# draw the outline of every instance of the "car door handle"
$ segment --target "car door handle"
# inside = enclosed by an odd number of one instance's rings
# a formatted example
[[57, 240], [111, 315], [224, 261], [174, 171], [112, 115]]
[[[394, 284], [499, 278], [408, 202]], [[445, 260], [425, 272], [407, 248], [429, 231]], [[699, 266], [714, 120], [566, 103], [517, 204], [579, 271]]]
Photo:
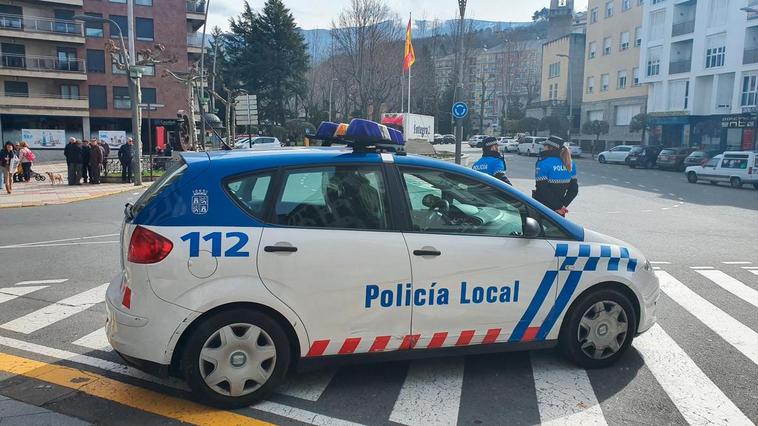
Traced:
[[297, 252], [297, 247], [290, 246], [286, 246], [276, 245], [274, 246], [266, 246], [264, 247], [264, 251], [268, 253], [282, 252], [289, 253]]
[[414, 250], [413, 253], [416, 256], [439, 256], [443, 253], [437, 250], [423, 249], [421, 250]]

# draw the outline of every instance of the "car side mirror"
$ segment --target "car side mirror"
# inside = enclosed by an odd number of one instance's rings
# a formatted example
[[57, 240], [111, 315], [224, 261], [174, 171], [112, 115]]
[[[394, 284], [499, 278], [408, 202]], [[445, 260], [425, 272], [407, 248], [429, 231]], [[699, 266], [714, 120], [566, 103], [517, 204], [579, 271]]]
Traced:
[[542, 230], [540, 225], [537, 220], [530, 217], [526, 217], [524, 225], [524, 230], [523, 235], [527, 238], [532, 238], [540, 236]]

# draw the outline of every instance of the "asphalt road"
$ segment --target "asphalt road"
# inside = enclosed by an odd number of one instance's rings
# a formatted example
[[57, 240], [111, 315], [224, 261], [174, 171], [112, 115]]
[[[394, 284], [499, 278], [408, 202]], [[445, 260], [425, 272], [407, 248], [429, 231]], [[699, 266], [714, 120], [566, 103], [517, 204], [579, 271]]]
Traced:
[[[572, 367], [552, 352], [501, 354], [348, 366], [294, 376], [270, 401], [233, 413], [206, 411], [207, 417], [183, 417], [176, 413], [194, 410], [181, 404], [189, 398], [180, 383], [157, 380], [122, 366], [123, 362], [101, 341], [104, 312], [100, 288], [118, 271], [118, 236], [124, 203], [137, 197], [137, 192], [66, 205], [0, 211], [0, 364], [14, 356], [72, 368], [67, 374], [100, 375], [101, 392], [71, 390], [78, 379], [52, 381], [52, 373], [11, 376], [6, 365], [0, 365], [0, 394], [97, 424], [169, 424], [183, 421], [234, 423], [253, 418], [280, 424], [354, 425], [404, 424], [408, 425], [580, 423], [585, 424], [749, 424], [758, 422], [758, 192], [750, 187], [741, 190], [705, 184], [689, 184], [681, 173], [630, 169], [626, 166], [602, 165], [587, 159], [576, 159], [581, 192], [570, 208], [569, 218], [589, 228], [618, 237], [643, 250], [659, 270], [664, 289], [659, 306], [659, 325], [636, 340], [633, 349], [612, 368], [586, 371]], [[518, 189], [528, 193], [533, 188], [534, 158], [507, 156], [508, 174]], [[140, 401], [166, 397], [163, 407], [179, 407], [159, 415], [133, 408]], [[465, 149], [474, 160], [480, 150]]]

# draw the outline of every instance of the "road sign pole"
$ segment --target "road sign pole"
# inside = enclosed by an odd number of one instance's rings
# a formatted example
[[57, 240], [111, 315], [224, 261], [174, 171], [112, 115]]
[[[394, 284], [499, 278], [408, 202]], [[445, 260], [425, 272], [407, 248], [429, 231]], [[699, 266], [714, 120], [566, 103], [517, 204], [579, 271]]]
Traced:
[[456, 136], [455, 159], [456, 164], [461, 164], [462, 158], [462, 150], [463, 128], [463, 121], [468, 113], [468, 105], [464, 102], [455, 102], [452, 107], [452, 116], [455, 120], [456, 128]]

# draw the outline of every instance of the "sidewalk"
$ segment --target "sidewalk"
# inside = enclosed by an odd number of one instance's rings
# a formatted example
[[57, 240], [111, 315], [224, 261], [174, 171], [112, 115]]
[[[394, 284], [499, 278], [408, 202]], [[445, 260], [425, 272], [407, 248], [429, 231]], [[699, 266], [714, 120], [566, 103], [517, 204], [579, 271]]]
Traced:
[[0, 395], [0, 424], [9, 426], [13, 425], [24, 426], [32, 425], [39, 426], [88, 426], [89, 423], [39, 407], [11, 399]]
[[[67, 183], [67, 167], [65, 163], [43, 163], [33, 165], [32, 170], [47, 177], [45, 181], [40, 182], [33, 179], [29, 182], [13, 182], [12, 194], [6, 194], [4, 187], [0, 191], [0, 209], [11, 207], [23, 207], [62, 204], [110, 195], [132, 190], [138, 190], [132, 183], [124, 184], [105, 183], [97, 185], [84, 184], [70, 187]], [[63, 184], [57, 183], [53, 186], [46, 172], [59, 173], [63, 179]]]

